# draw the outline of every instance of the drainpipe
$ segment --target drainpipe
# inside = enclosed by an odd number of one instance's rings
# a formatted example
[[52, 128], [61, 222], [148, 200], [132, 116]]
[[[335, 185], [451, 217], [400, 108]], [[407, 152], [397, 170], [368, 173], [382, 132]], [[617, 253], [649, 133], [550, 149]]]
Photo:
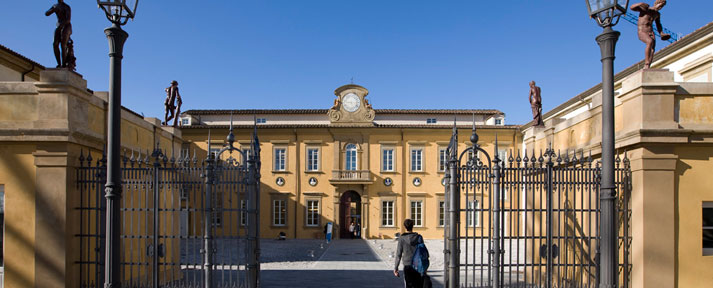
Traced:
[[399, 230], [402, 235], [404, 232], [404, 227], [402, 223], [407, 217], [407, 212], [408, 207], [407, 198], [407, 189], [406, 189], [408, 181], [408, 177], [407, 175], [409, 172], [407, 164], [408, 155], [408, 151], [409, 147], [407, 147], [404, 136], [404, 129], [401, 129], [402, 157], [402, 184], [401, 182], [402, 188], [402, 200], [401, 219], [395, 224], [399, 224], [400, 229]]
[[21, 82], [25, 82], [25, 76], [31, 72], [34, 71], [35, 67], [35, 65], [33, 62], [30, 69], [26, 71], [21, 74]]
[[293, 133], [295, 138], [296, 153], [295, 154], [296, 175], [295, 186], [296, 199], [294, 207], [294, 238], [297, 239], [297, 229], [298, 221], [297, 219], [299, 214], [298, 209], [301, 197], [301, 176], [300, 151], [300, 146], [296, 129], [293, 129]]

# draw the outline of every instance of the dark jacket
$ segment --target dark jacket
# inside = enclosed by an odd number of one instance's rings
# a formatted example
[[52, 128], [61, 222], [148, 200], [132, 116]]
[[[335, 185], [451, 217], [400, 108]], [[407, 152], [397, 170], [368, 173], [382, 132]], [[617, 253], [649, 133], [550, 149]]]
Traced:
[[399, 236], [397, 248], [395, 258], [395, 266], [394, 270], [398, 270], [401, 259], [403, 259], [404, 266], [411, 266], [413, 261], [413, 256], [420, 237], [418, 233], [408, 232]]

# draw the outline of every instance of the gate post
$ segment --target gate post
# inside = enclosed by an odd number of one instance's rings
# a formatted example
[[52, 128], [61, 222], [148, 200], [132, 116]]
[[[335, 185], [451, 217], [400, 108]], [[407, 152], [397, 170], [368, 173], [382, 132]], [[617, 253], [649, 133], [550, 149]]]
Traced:
[[552, 225], [553, 203], [553, 163], [552, 159], [554, 156], [554, 151], [550, 148], [545, 152], [548, 159], [546, 163], [546, 194], [547, 207], [546, 209], [547, 213], [546, 222], [546, 249], [547, 253], [546, 258], [546, 287], [552, 287], [553, 267], [553, 229]]
[[149, 256], [152, 257], [151, 263], [152, 269], [152, 287], [159, 287], [159, 234], [159, 227], [160, 223], [159, 219], [160, 183], [160, 177], [159, 173], [160, 165], [160, 158], [163, 156], [157, 145], [151, 156], [154, 158], [152, 170], [153, 174], [153, 225], [153, 240], [151, 245], [153, 246], [151, 250], [153, 254]]
[[499, 288], [501, 283], [500, 282], [501, 273], [500, 268], [500, 259], [501, 255], [500, 238], [501, 229], [500, 216], [501, 211], [500, 204], [500, 170], [498, 150], [497, 135], [496, 135], [494, 151], [495, 155], [492, 168], [493, 174], [492, 174], [494, 190], [492, 200], [493, 213], [492, 242], [492, 249], [490, 252], [492, 260], [491, 280], [494, 288]]
[[260, 265], [259, 261], [260, 249], [259, 235], [260, 223], [259, 219], [260, 187], [260, 171], [261, 167], [260, 154], [260, 143], [257, 134], [257, 130], [256, 121], [254, 120], [254, 128], [252, 137], [250, 153], [245, 157], [248, 157], [247, 162], [248, 177], [247, 181], [248, 187], [247, 221], [248, 229], [246, 242], [248, 251], [247, 260], [247, 287], [252, 288], [260, 287]]
[[[206, 160], [207, 164], [206, 168], [205, 179], [206, 190], [204, 197], [203, 221], [204, 243], [203, 247], [204, 259], [203, 270], [204, 268], [204, 287], [208, 288], [212, 287], [212, 272], [213, 268], [212, 257], [213, 252], [212, 241], [212, 201], [213, 185], [215, 182], [215, 164], [217, 161], [212, 155], [209, 148], [208, 151], [208, 156]], [[210, 144], [210, 139], [208, 143]]]
[[460, 257], [459, 240], [459, 214], [460, 192], [458, 182], [458, 171], [457, 132], [456, 127], [454, 122], [453, 135], [451, 139], [450, 150], [450, 158], [448, 163], [449, 173], [449, 180], [448, 219], [449, 224], [448, 229], [448, 243], [446, 253], [450, 254], [447, 256], [448, 269], [448, 274], [446, 279], [447, 287], [454, 288], [460, 287], [459, 280], [460, 275], [459, 264]]
[[[258, 205], [257, 196], [258, 186], [255, 155], [250, 155], [247, 162], [248, 174], [247, 185], [248, 183], [248, 199], [247, 210], [248, 223], [247, 248], [248, 252], [247, 259], [247, 279], [248, 287], [253, 288], [258, 287], [258, 266], [257, 264], [258, 260], [257, 249], [258, 234], [257, 209]], [[250, 150], [254, 152], [254, 148]]]

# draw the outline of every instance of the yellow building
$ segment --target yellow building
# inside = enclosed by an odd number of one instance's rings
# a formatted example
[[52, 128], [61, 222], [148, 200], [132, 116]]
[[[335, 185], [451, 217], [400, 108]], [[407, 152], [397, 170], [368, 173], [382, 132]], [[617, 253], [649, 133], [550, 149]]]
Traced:
[[[632, 266], [631, 282], [634, 287], [710, 287], [713, 282], [713, 211], [713, 178], [710, 174], [713, 167], [713, 69], [713, 22], [657, 52], [650, 69], [640, 70], [640, 62], [615, 75], [615, 145], [620, 153], [627, 153], [632, 168], [631, 219], [632, 240], [630, 262]], [[543, 148], [550, 144], [562, 149], [591, 151], [596, 158], [601, 150], [601, 86], [595, 86], [543, 115], [546, 127], [532, 127], [530, 122], [522, 127], [523, 141], [528, 149]]]
[[[353, 238], [348, 228], [353, 221], [360, 229], [360, 238], [394, 238], [395, 234], [404, 232], [403, 219], [410, 218], [416, 220], [415, 230], [428, 238], [443, 238], [443, 216], [444, 186], [442, 182], [447, 164], [445, 150], [449, 143], [454, 121], [464, 135], [469, 135], [474, 120], [480, 137], [479, 144], [487, 151], [493, 151], [497, 134], [501, 158], [522, 144], [518, 125], [504, 125], [504, 114], [496, 110], [428, 110], [375, 109], [368, 103], [368, 90], [358, 85], [345, 85], [334, 90], [336, 99], [325, 98], [325, 106], [334, 105], [329, 109], [244, 110], [189, 110], [182, 114], [182, 134], [185, 141], [184, 150], [214, 151], [222, 147], [231, 119], [236, 129], [237, 142], [247, 147], [250, 142], [250, 133], [256, 121], [261, 144], [262, 202], [260, 206], [261, 237], [272, 238], [283, 232], [290, 238], [322, 238], [326, 222], [335, 223], [334, 235], [340, 238]], [[458, 144], [461, 151], [471, 144], [467, 136]], [[474, 223], [474, 229], [480, 233], [484, 230], [479, 223]], [[211, 134], [211, 142], [207, 143], [209, 129]]]
[[[599, 157], [601, 132], [601, 86], [593, 87], [544, 114], [545, 127], [506, 125], [503, 113], [496, 110], [419, 110], [373, 109], [367, 101], [368, 90], [355, 84], [336, 88], [335, 99], [325, 96], [324, 109], [306, 110], [189, 110], [182, 115], [180, 128], [162, 127], [158, 119], [143, 117], [125, 108], [122, 112], [122, 147], [128, 151], [145, 151], [158, 145], [165, 151], [195, 151], [200, 158], [224, 144], [232, 113], [238, 146], [248, 148], [254, 120], [262, 143], [261, 236], [269, 239], [284, 231], [289, 238], [322, 238], [324, 223], [334, 222], [336, 237], [349, 238], [348, 223], [360, 223], [361, 238], [390, 238], [402, 231], [403, 218], [416, 218], [416, 231], [428, 238], [442, 238], [441, 203], [444, 199], [442, 150], [448, 145], [454, 118], [461, 136], [458, 143], [460, 152], [468, 146], [472, 121], [476, 122], [481, 146], [492, 155], [497, 134], [501, 159], [517, 149], [542, 149], [551, 144], [556, 148], [583, 151]], [[713, 22], [657, 52], [651, 69], [640, 71], [640, 62], [616, 74], [616, 147], [631, 160], [632, 178], [631, 211], [631, 287], [709, 287], [713, 279], [713, 198], [711, 170], [713, 163]], [[81, 221], [76, 183], [81, 150], [98, 157], [106, 141], [106, 93], [90, 91], [81, 75], [64, 70], [49, 69], [0, 45], [0, 199], [3, 224], [2, 245], [2, 282], [5, 287], [79, 287], [77, 223]], [[487, 219], [472, 219], [474, 233], [487, 233]]]

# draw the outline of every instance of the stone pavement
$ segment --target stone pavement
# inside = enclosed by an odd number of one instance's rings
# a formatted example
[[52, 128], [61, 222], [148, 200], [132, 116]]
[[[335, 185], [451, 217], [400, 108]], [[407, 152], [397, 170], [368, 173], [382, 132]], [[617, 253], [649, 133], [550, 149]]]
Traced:
[[397, 278], [392, 274], [393, 259], [384, 259], [374, 252], [368, 243], [364, 240], [334, 240], [318, 260], [303, 267], [282, 269], [275, 267], [261, 270], [261, 281], [262, 287], [403, 287], [403, 276]]

